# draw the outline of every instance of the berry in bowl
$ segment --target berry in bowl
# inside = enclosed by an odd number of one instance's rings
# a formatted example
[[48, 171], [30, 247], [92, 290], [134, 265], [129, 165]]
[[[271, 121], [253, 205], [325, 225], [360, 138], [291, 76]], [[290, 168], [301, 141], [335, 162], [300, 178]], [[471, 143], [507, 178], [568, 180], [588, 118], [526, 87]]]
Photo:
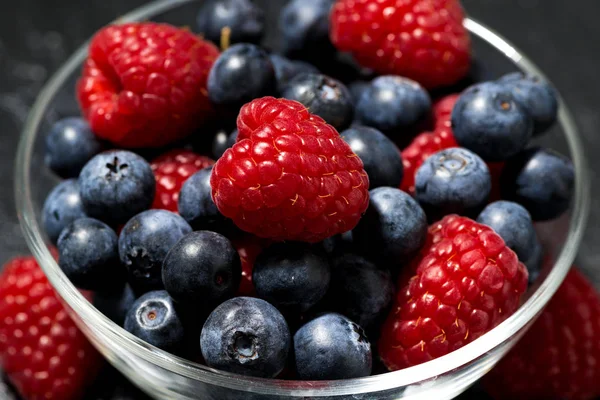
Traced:
[[[114, 366], [155, 398], [213, 399], [352, 398], [377, 399], [454, 398], [490, 370], [522, 335], [564, 279], [577, 249], [588, 208], [587, 181], [579, 138], [567, 109], [539, 70], [498, 35], [465, 16], [458, 1], [411, 0], [398, 5], [393, 1], [291, 1], [286, 4], [244, 0], [213, 0], [202, 3], [181, 0], [150, 3], [97, 32], [53, 77], [33, 108], [20, 145], [16, 179], [17, 203], [27, 241], [79, 327]], [[57, 94], [78, 98], [79, 108], [55, 121], [50, 118]], [[483, 81], [470, 72], [475, 54], [491, 78]], [[569, 157], [552, 150], [560, 142], [568, 144]], [[78, 290], [94, 291], [91, 303]], [[47, 248], [58, 245], [58, 262]]]

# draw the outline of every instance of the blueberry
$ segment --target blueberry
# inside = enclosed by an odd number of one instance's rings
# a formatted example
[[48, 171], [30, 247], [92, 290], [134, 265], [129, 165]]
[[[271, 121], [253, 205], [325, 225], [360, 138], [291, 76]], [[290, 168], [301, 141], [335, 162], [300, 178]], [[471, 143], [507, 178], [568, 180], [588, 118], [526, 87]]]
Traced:
[[46, 165], [59, 175], [65, 178], [77, 177], [83, 167], [91, 158], [105, 149], [105, 143], [98, 139], [91, 129], [88, 123], [83, 118], [77, 117], [69, 117], [58, 121], [52, 127], [46, 138], [46, 150], [45, 161]]
[[290, 347], [291, 336], [285, 319], [275, 307], [263, 300], [249, 297], [237, 297], [224, 302], [213, 311], [205, 323], [200, 336], [200, 344], [203, 356], [207, 364], [211, 367], [230, 372], [257, 377], [272, 378], [282, 371], [286, 363]]
[[329, 38], [329, 13], [336, 0], [292, 0], [283, 8], [279, 17], [279, 29], [281, 33], [282, 44], [284, 53], [294, 58], [304, 58], [316, 60], [322, 56], [336, 52]]
[[357, 116], [364, 124], [378, 129], [388, 135], [401, 136], [405, 128], [412, 126], [427, 116], [431, 107], [431, 100], [427, 92], [419, 83], [403, 77], [387, 75], [376, 78], [370, 84], [362, 93], [356, 107]]
[[534, 134], [539, 134], [544, 132], [554, 124], [557, 118], [558, 110], [558, 102], [556, 90], [550, 83], [536, 76], [530, 75], [526, 75], [520, 72], [516, 72], [502, 77], [498, 82], [509, 89], [512, 93], [515, 99], [530, 115], [533, 119], [534, 125]]
[[484, 224], [490, 227], [501, 236], [507, 246], [511, 248], [517, 255], [520, 261], [524, 261], [530, 258], [534, 249], [537, 238], [531, 217], [528, 211], [523, 207], [516, 203], [508, 201], [497, 201], [488, 205], [477, 218], [477, 222]]
[[165, 288], [176, 302], [195, 306], [199, 305], [213, 307], [232, 297], [238, 289], [241, 277], [241, 263], [238, 253], [229, 240], [225, 237], [217, 233], [208, 231], [201, 231], [188, 234], [182, 238], [171, 248], [164, 261], [162, 271], [162, 279]]
[[329, 286], [331, 273], [329, 264], [325, 255], [306, 245], [295, 243], [280, 243], [271, 246], [262, 252], [255, 261], [252, 279], [258, 296], [265, 299], [281, 309], [303, 312], [315, 305], [326, 293]]
[[173, 302], [166, 291], [162, 290], [148, 292], [135, 301], [125, 317], [124, 328], [129, 332], [141, 339], [154, 346], [170, 352], [177, 352], [181, 350], [184, 339], [184, 329]]
[[523, 151], [506, 162], [501, 178], [501, 190], [503, 198], [517, 202], [524, 206], [530, 213], [534, 221], [550, 220], [558, 217], [568, 209], [573, 194], [575, 174], [572, 162], [567, 158], [549, 149], [536, 147]]
[[319, 70], [314, 66], [305, 62], [297, 60], [291, 60], [283, 56], [276, 54], [271, 54], [270, 58], [273, 65], [277, 82], [277, 87], [279, 94], [283, 91], [288, 82], [298, 75], [305, 73], [311, 73], [318, 74]]
[[540, 242], [536, 236], [532, 250], [529, 259], [523, 261], [527, 268], [529, 275], [528, 281], [531, 286], [538, 278], [540, 276], [543, 265], [543, 261], [544, 255], [543, 247]]
[[213, 140], [212, 147], [212, 151], [214, 159], [219, 159], [224, 153], [227, 149], [232, 147], [235, 143], [237, 139], [238, 133], [237, 129], [229, 134], [223, 130], [218, 131]]
[[191, 225], [194, 230], [209, 230], [222, 233], [230, 233], [233, 229], [233, 223], [221, 214], [215, 204], [212, 198], [212, 190], [210, 184], [210, 178], [213, 167], [211, 166], [198, 171], [186, 180], [179, 194], [178, 205], [180, 215]]
[[169, 211], [156, 209], [143, 212], [130, 219], [122, 229], [118, 242], [119, 255], [122, 262], [127, 268], [129, 282], [135, 291], [140, 293], [163, 288], [162, 279], [162, 264], [169, 250], [184, 236], [192, 231], [191, 227], [182, 217]]
[[116, 293], [112, 292], [98, 292], [94, 294], [93, 301], [93, 305], [107, 317], [117, 324], [123, 326], [126, 314], [132, 306], [136, 299], [134, 292], [130, 285], [127, 284], [123, 286], [121, 291]]
[[403, 165], [400, 151], [394, 143], [378, 130], [368, 127], [353, 127], [342, 132], [341, 136], [350, 146], [353, 152], [360, 157], [363, 162], [365, 170], [369, 176], [370, 189], [374, 189], [382, 186], [399, 187], [402, 181], [403, 175]]
[[220, 44], [224, 28], [230, 28], [229, 39], [229, 43], [233, 44], [242, 42], [253, 43], [258, 43], [262, 38], [264, 31], [265, 19], [263, 10], [258, 7], [252, 0], [208, 0], [202, 6], [197, 17], [197, 24], [199, 32], [207, 39], [217, 44]]
[[389, 271], [381, 270], [372, 262], [362, 256], [350, 253], [346, 253], [333, 258], [332, 263], [332, 272], [331, 285], [328, 297], [334, 310], [344, 315], [364, 328], [369, 328], [376, 322], [380, 321], [381, 317], [385, 315], [394, 296], [395, 289]]
[[82, 170], [78, 180], [81, 198], [87, 215], [111, 224], [123, 223], [138, 213], [150, 208], [154, 198], [155, 190], [155, 178], [149, 163], [137, 154], [127, 151], [118, 150], [98, 154], [87, 163]]
[[212, 103], [237, 113], [242, 106], [256, 98], [272, 95], [276, 92], [276, 80], [273, 65], [266, 51], [256, 45], [248, 44], [237, 44], [224, 51], [215, 62], [209, 74], [207, 85], [210, 99]]
[[53, 189], [49, 194], [44, 203], [42, 214], [42, 222], [46, 233], [52, 243], [55, 243], [63, 229], [69, 224], [75, 220], [86, 216], [80, 196], [79, 186], [76, 179], [70, 179], [62, 182]]
[[424, 243], [427, 235], [427, 221], [426, 214], [416, 201], [408, 194], [396, 188], [381, 187], [370, 191], [370, 204], [365, 214], [357, 226], [352, 232], [354, 244], [364, 252], [371, 256], [386, 262], [401, 263], [407, 261], [420, 250]]
[[356, 378], [370, 375], [372, 366], [372, 357], [371, 346], [361, 327], [344, 316], [334, 313], [329, 313], [317, 317], [301, 327], [294, 336], [295, 361], [298, 377], [305, 380], [330, 380]]
[[334, 127], [338, 130], [342, 130], [349, 126], [353, 119], [354, 109], [350, 92], [342, 83], [337, 80], [321, 74], [303, 73], [292, 79], [285, 87], [282, 92], [282, 97], [289, 99], [298, 101], [306, 106], [310, 112], [323, 118], [326, 122]]
[[445, 215], [454, 213], [469, 216], [476, 216], [481, 210], [488, 199], [491, 188], [491, 179], [488, 167], [481, 158], [469, 150], [462, 148], [450, 148], [436, 153], [428, 158], [417, 171], [415, 181], [416, 198], [431, 220], [436, 220]]
[[59, 255], [59, 264], [62, 270], [76, 287], [87, 290], [100, 291], [112, 291], [116, 288], [121, 288], [125, 282], [125, 275], [118, 258], [117, 245], [118, 238], [116, 234], [109, 226], [102, 222], [91, 218], [81, 218], [74, 221], [65, 228], [60, 235], [57, 244]]
[[365, 92], [370, 85], [370, 82], [366, 81], [364, 81], [358, 80], [360, 81], [355, 81], [349, 84], [348, 88], [351, 94], [353, 101], [354, 104], [356, 105], [361, 97], [363, 92]]
[[526, 109], [522, 107], [513, 94], [506, 86], [490, 82], [475, 85], [466, 90], [459, 98], [453, 109], [451, 118], [453, 131], [457, 142], [462, 146], [476, 153], [486, 161], [503, 161], [519, 152], [528, 144], [533, 132], [533, 121]]

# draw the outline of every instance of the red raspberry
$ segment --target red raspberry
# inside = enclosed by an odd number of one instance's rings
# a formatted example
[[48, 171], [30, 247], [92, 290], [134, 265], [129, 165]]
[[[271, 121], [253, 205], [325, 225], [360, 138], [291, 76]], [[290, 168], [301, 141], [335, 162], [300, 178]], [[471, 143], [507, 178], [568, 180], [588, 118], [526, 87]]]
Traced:
[[77, 85], [77, 94], [80, 105], [94, 132], [100, 137], [108, 140], [121, 147], [159, 147], [184, 137], [191, 133], [212, 111], [207, 95], [206, 85], [208, 73], [219, 53], [214, 45], [199, 38], [189, 31], [164, 24], [147, 22], [107, 26], [93, 36], [89, 49], [89, 55], [84, 65], [82, 76]]
[[14, 258], [6, 264], [0, 278], [0, 347], [0, 356], [1, 366], [22, 397], [28, 400], [56, 399], [65, 400], [80, 399], [86, 386], [92, 381], [102, 364], [102, 359], [69, 317], [44, 274], [33, 257]]
[[433, 103], [432, 110], [434, 117], [436, 130], [447, 129], [451, 131], [451, 116], [453, 108], [461, 94], [452, 94], [440, 98]]
[[505, 163], [503, 162], [490, 162], [487, 163], [490, 173], [492, 185], [491, 190], [489, 197], [489, 202], [493, 202], [496, 201], [501, 200], [502, 196], [501, 195], [501, 184], [500, 180]]
[[590, 400], [600, 397], [600, 347], [600, 298], [592, 286], [579, 271], [572, 269], [543, 312], [525, 335], [517, 344], [484, 379], [485, 388], [497, 399], [551, 400], [555, 399], [578, 400]]
[[333, 127], [327, 124], [319, 117], [311, 114], [300, 103], [290, 100], [265, 97], [253, 101], [243, 106], [238, 117], [238, 142], [225, 152], [215, 165], [211, 178], [213, 200], [222, 214], [233, 220], [238, 227], [257, 236], [277, 240], [287, 240], [317, 242], [338, 233], [347, 231], [355, 227], [368, 205], [368, 178], [361, 161]]
[[238, 296], [255, 296], [255, 290], [252, 279], [253, 268], [255, 260], [264, 248], [263, 240], [250, 235], [232, 242], [240, 257], [242, 270], [242, 278], [238, 292]]
[[183, 149], [175, 149], [164, 154], [158, 157], [150, 163], [156, 179], [156, 192], [152, 208], [157, 209], [163, 209], [178, 213], [178, 201], [179, 193], [185, 181], [196, 172], [204, 168], [214, 164], [213, 160], [207, 157], [199, 155], [191, 151]]
[[518, 260], [516, 255], [492, 229], [464, 217], [451, 214], [429, 228], [427, 243], [411, 265], [414, 276], [408, 280], [401, 279], [395, 305], [383, 327], [379, 350], [382, 360], [391, 371], [416, 365], [447, 354], [473, 341], [496, 326], [515, 311], [519, 305], [521, 295], [526, 291], [528, 274], [524, 265]]
[[415, 195], [415, 176], [418, 169], [426, 159], [435, 153], [444, 149], [458, 146], [450, 129], [440, 129], [434, 132], [424, 132], [415, 137], [409, 146], [402, 151], [402, 157], [404, 169], [403, 181], [400, 188], [410, 194]]
[[465, 76], [470, 69], [470, 38], [467, 30], [463, 27], [464, 13], [459, 0], [338, 0], [332, 11], [330, 33], [332, 41], [338, 50], [352, 53], [359, 64], [382, 74], [391, 74], [404, 76], [417, 81], [428, 89], [453, 84]]

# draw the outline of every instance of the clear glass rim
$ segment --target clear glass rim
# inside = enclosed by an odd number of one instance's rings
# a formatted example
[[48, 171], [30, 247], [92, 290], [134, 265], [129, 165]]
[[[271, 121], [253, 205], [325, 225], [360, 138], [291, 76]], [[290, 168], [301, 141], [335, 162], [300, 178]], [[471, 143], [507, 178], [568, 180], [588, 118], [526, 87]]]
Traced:
[[[35, 214], [30, 185], [30, 167], [36, 135], [44, 114], [54, 96], [68, 78], [80, 65], [87, 53], [87, 43], [84, 43], [50, 79], [40, 93], [27, 119], [18, 148], [15, 170], [15, 196], [18, 215], [27, 244], [59, 294], [86, 325], [102, 332], [114, 342], [144, 360], [172, 372], [195, 380], [236, 390], [269, 395], [290, 396], [314, 396], [347, 395], [388, 390], [422, 382], [456, 369], [480, 357], [503, 343], [533, 320], [561, 284], [573, 261], [582, 238], [590, 206], [589, 182], [584, 153], [579, 133], [572, 116], [561, 97], [560, 104], [559, 121], [563, 128], [576, 170], [575, 193], [567, 239], [550, 273], [536, 291], [511, 317], [479, 339], [450, 354], [420, 365], [403, 370], [362, 378], [334, 381], [291, 381], [260, 379], [225, 373], [172, 355], [145, 343], [108, 319], [88, 302], [64, 275], [45, 245]], [[514, 46], [492, 30], [471, 19], [465, 19], [465, 26], [471, 33], [487, 42], [506, 56], [521, 70], [544, 77], [541, 71]], [[192, 2], [194, 0], [158, 0], [138, 8], [115, 21], [119, 23], [146, 20], [161, 13]]]

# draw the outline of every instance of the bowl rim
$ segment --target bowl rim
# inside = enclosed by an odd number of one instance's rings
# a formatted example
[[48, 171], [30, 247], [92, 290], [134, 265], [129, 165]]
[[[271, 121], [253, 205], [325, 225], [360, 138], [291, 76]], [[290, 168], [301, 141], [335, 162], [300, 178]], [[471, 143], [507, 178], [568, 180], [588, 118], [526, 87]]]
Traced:
[[[289, 381], [248, 377], [222, 372], [169, 354], [142, 341], [111, 321], [88, 302], [64, 275], [46, 246], [35, 213], [31, 193], [30, 168], [35, 140], [45, 112], [57, 92], [83, 61], [87, 53], [87, 41], [65, 62], [43, 87], [27, 118], [18, 147], [16, 159], [14, 187], [17, 212], [27, 244], [54, 287], [78, 318], [74, 318], [80, 326], [102, 331], [110, 339], [142, 359], [173, 373], [206, 383], [241, 391], [268, 395], [291, 396], [314, 396], [345, 395], [390, 390], [430, 380], [466, 365], [503, 344], [533, 321], [563, 281], [573, 261], [582, 238], [590, 206], [589, 182], [583, 147], [577, 127], [568, 108], [559, 94], [559, 121], [563, 128], [575, 168], [575, 190], [567, 239], [552, 269], [544, 281], [525, 303], [508, 319], [479, 339], [449, 354], [426, 363], [402, 370], [361, 378], [332, 381]], [[491, 29], [468, 17], [464, 22], [465, 27], [474, 35], [482, 39], [502, 53], [523, 71], [546, 78], [539, 68], [508, 41]], [[146, 20], [177, 7], [190, 3], [195, 0], [157, 0], [131, 11], [112, 23], [122, 23]]]

